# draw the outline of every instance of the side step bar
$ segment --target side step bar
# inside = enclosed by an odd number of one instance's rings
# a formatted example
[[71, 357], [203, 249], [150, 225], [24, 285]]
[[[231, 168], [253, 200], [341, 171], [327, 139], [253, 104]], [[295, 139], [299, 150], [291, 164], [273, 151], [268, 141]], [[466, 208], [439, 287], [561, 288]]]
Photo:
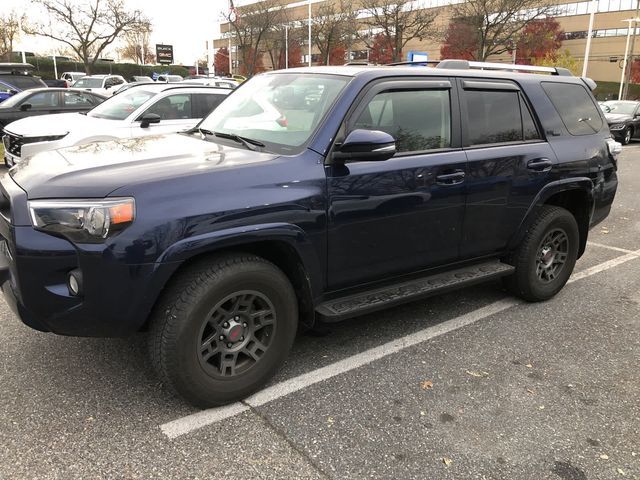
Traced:
[[516, 269], [512, 266], [495, 260], [420, 278], [326, 301], [316, 307], [316, 311], [325, 321], [332, 322], [415, 300], [511, 274]]

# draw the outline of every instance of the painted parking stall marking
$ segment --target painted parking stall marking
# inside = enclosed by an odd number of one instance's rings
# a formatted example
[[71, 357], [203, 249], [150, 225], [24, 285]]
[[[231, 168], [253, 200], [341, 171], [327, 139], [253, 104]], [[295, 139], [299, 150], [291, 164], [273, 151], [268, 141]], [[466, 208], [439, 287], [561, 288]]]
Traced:
[[[370, 349], [329, 365], [281, 382], [266, 388], [242, 401], [225, 406], [201, 411], [161, 425], [160, 429], [171, 440], [201, 428], [235, 416], [261, 406], [318, 383], [366, 365], [407, 348], [469, 325], [523, 303], [519, 300], [509, 298], [495, 302], [460, 316]], [[593, 245], [629, 252], [623, 255], [573, 274], [567, 283], [572, 283], [623, 264], [629, 261], [640, 258], [640, 250], [633, 251], [600, 245]]]

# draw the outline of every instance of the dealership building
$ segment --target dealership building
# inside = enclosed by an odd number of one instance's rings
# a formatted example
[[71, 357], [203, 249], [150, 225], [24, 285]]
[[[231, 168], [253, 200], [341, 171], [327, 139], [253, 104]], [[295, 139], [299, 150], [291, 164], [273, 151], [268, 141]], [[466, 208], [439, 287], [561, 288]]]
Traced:
[[[619, 81], [629, 27], [636, 28], [636, 33], [640, 35], [640, 21], [637, 25], [626, 20], [635, 18], [638, 0], [598, 0], [594, 23], [587, 75], [595, 80], [606, 81]], [[558, 2], [554, 9], [554, 15], [564, 32], [563, 49], [568, 49], [581, 66], [583, 61], [588, 34], [590, 11], [592, 0], [579, 2], [563, 3]], [[416, 4], [426, 8], [437, 9], [438, 13], [434, 28], [445, 28], [449, 21], [450, 15], [449, 5], [460, 0], [417, 0]], [[403, 51], [404, 57], [409, 51], [426, 52], [430, 60], [440, 60], [440, 45], [437, 41], [426, 39], [422, 40], [414, 39], [407, 44]], [[214, 41], [214, 48], [231, 46], [231, 57], [235, 74], [239, 68], [239, 59], [229, 23], [221, 23], [220, 28], [222, 38]], [[308, 0], [291, 0], [285, 2], [288, 16], [292, 21], [303, 22], [308, 18]], [[368, 53], [365, 45], [360, 44], [353, 47], [350, 53], [350, 60], [367, 60]], [[325, 0], [312, 0], [312, 17]], [[510, 61], [510, 57], [503, 55], [489, 58], [490, 61]], [[633, 55], [640, 53], [640, 38], [635, 43]], [[266, 54], [263, 58], [263, 64], [267, 69], [272, 68]], [[318, 60], [317, 49], [312, 48], [312, 63]], [[306, 41], [303, 47], [304, 63], [308, 62]], [[243, 14], [243, 9], [248, 8], [251, 2], [245, 2], [244, 7], [239, 7], [239, 15]]]

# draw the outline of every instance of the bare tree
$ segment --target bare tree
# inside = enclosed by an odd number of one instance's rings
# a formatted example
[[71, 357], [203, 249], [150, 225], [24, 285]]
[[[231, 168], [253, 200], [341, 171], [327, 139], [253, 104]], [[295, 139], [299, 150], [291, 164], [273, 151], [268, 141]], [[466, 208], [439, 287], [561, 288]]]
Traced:
[[458, 23], [466, 24], [472, 32], [477, 32], [477, 59], [483, 61], [492, 55], [497, 55], [512, 51], [521, 33], [526, 26], [537, 20], [554, 14], [556, 7], [543, 3], [538, 0], [469, 0], [451, 6], [452, 15]]
[[432, 26], [437, 16], [437, 11], [433, 9], [425, 9], [412, 0], [361, 0], [361, 6], [366, 15], [360, 22], [368, 27], [368, 34], [360, 36], [362, 40], [370, 49], [376, 34], [381, 34], [393, 48], [392, 57], [394, 62], [401, 61], [403, 56], [403, 50], [407, 43], [414, 39], [422, 40], [432, 35]]
[[24, 20], [24, 16], [20, 17], [15, 11], [12, 11], [7, 14], [0, 17], [0, 60], [10, 61], [12, 51], [15, 40], [20, 36], [19, 28], [21, 20]]
[[286, 22], [286, 17], [284, 5], [284, 0], [262, 0], [232, 11], [224, 15], [226, 21], [230, 23], [232, 34], [235, 38], [236, 44], [240, 49], [243, 71], [250, 76], [254, 74], [261, 63], [263, 42], [270, 31], [276, 26]]
[[152, 29], [150, 22], [142, 20], [140, 23], [124, 33], [123, 46], [119, 50], [120, 55], [124, 58], [132, 60], [139, 64], [155, 64], [156, 58], [150, 43], [150, 36]]
[[66, 44], [75, 52], [83, 63], [87, 74], [91, 73], [92, 68], [106, 48], [110, 45], [121, 35], [138, 26], [144, 20], [139, 10], [130, 11], [125, 8], [124, 0], [92, 0], [88, 2], [79, 2], [72, 0], [32, 0], [33, 3], [41, 7], [49, 18], [48, 24], [41, 24], [29, 29], [28, 33], [43, 36]]
[[353, 34], [357, 29], [357, 13], [353, 7], [353, 2], [350, 0], [338, 0], [322, 3], [317, 10], [315, 15], [312, 19], [312, 41], [318, 49], [324, 64], [329, 65], [330, 61], [331, 52], [338, 47], [342, 47], [346, 49], [350, 48], [353, 41]]

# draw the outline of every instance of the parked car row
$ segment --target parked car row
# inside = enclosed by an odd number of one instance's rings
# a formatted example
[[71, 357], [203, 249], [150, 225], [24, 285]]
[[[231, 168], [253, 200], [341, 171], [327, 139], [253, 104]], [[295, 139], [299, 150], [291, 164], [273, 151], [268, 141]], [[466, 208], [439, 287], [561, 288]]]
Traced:
[[[230, 89], [193, 85], [151, 83], [134, 85], [126, 91], [110, 97], [78, 89], [44, 89], [19, 94], [0, 105], [0, 124], [4, 124], [4, 162], [10, 167], [42, 151], [100, 141], [128, 138], [135, 138], [181, 131], [191, 128], [214, 109], [230, 93]], [[38, 113], [52, 114], [34, 116]]]
[[185, 79], [178, 75], [159, 75], [155, 81], [149, 76], [137, 75], [129, 78], [129, 82], [120, 75], [103, 74], [87, 76], [84, 72], [63, 72], [59, 79], [43, 80], [32, 74], [35, 69], [32, 64], [10, 63], [0, 63], [0, 103], [14, 95], [25, 90], [44, 87], [65, 88], [77, 88], [105, 96], [113, 95], [122, 86], [129, 83], [179, 83], [184, 82], [195, 85], [204, 85], [222, 88], [236, 88], [244, 78], [231, 78], [198, 76]]

